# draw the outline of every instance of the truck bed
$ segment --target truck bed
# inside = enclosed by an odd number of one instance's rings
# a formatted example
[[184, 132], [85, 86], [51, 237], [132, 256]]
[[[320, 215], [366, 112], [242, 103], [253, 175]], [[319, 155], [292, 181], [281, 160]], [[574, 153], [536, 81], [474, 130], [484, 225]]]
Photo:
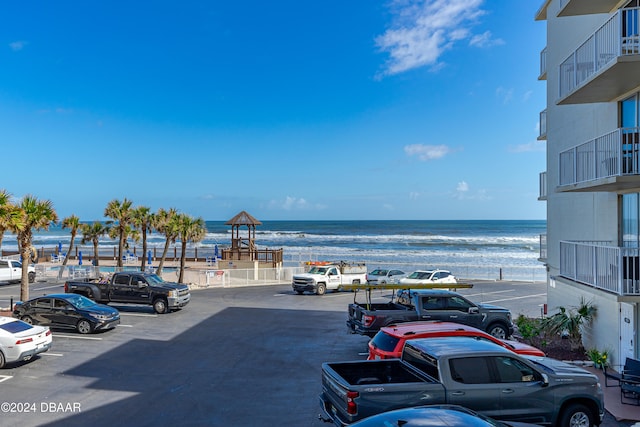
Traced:
[[379, 361], [376, 363], [330, 363], [329, 366], [334, 372], [351, 385], [380, 384], [407, 383], [416, 382], [431, 382], [426, 376], [420, 376], [416, 373], [408, 369], [398, 360], [390, 359], [392, 360]]

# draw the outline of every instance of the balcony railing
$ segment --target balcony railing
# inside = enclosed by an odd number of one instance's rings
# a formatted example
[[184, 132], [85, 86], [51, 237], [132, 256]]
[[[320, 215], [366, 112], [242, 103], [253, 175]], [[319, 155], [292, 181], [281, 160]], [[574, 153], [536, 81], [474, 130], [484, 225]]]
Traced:
[[576, 242], [560, 241], [560, 276], [621, 296], [640, 296], [640, 248], [627, 248], [611, 246], [606, 246], [611, 242]]
[[546, 200], [547, 198], [547, 172], [541, 172], [539, 176], [539, 200]]
[[627, 175], [638, 175], [640, 171], [639, 159], [640, 145], [640, 128], [621, 128], [567, 150], [560, 153], [560, 173], [559, 186], [577, 184], [609, 177], [615, 177]]
[[[599, 102], [607, 102], [638, 86], [640, 79], [638, 75], [636, 62], [632, 60], [621, 61], [620, 57], [640, 54], [640, 18], [639, 7], [629, 9], [621, 9], [612, 16], [559, 66], [559, 96], [561, 104]], [[594, 81], [593, 77], [597, 74], [610, 69], [617, 74], [601, 81]], [[577, 93], [588, 84], [594, 88], [588, 93]], [[616, 84], [611, 83], [612, 79]]]
[[540, 112], [539, 123], [539, 135], [537, 139], [540, 140], [546, 140], [547, 138], [547, 111], [546, 109]]
[[546, 261], [547, 257], [547, 235], [545, 234], [540, 234], [539, 238], [540, 244], [540, 252], [539, 259], [543, 261]]
[[540, 53], [540, 74], [538, 78], [540, 80], [546, 80], [547, 76], [547, 48], [545, 47]]

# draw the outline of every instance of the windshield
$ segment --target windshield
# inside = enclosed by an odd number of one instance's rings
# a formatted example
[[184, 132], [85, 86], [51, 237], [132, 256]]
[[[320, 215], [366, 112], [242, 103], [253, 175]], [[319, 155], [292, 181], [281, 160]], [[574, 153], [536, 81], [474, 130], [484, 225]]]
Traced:
[[386, 276], [388, 272], [388, 270], [376, 269], [371, 272], [370, 275], [375, 276]]
[[432, 273], [431, 271], [417, 271], [412, 273], [407, 277], [410, 279], [426, 279], [430, 277]]
[[95, 306], [96, 304], [95, 302], [81, 295], [69, 295], [66, 300], [76, 308], [89, 308]]
[[327, 270], [327, 268], [325, 267], [312, 267], [309, 271], [308, 273], [311, 274], [325, 274]]
[[149, 284], [153, 285], [156, 284], [163, 284], [164, 282], [165, 281], [156, 274], [153, 274], [145, 276], [145, 278]]

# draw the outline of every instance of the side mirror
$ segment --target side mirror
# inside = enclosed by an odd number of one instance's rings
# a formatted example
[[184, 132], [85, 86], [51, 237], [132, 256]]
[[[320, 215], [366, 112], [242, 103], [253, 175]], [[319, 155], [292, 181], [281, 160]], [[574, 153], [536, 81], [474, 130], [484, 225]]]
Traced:
[[547, 387], [549, 384], [549, 379], [547, 375], [543, 373], [540, 373], [541, 379], [541, 384], [543, 387]]
[[470, 306], [468, 310], [469, 314], [478, 314], [479, 312], [479, 308], [474, 306], [471, 307]]

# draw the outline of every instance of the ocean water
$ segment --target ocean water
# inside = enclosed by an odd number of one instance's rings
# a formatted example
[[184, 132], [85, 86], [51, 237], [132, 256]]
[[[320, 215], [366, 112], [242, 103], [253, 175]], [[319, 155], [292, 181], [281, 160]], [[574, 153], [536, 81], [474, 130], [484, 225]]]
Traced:
[[[382, 267], [392, 267], [412, 271], [416, 269], [441, 268], [450, 270], [459, 277], [486, 279], [545, 280], [544, 265], [538, 261], [540, 246], [540, 235], [546, 233], [546, 220], [451, 220], [399, 221], [265, 221], [256, 228], [256, 245], [260, 248], [283, 249], [285, 265], [298, 265], [303, 262], [320, 260], [366, 262], [371, 268]], [[189, 246], [190, 250], [197, 247], [199, 257], [212, 256], [215, 246], [221, 247], [230, 246], [231, 230], [223, 221], [206, 221], [208, 233], [203, 241]], [[34, 243], [37, 249], [55, 247], [60, 243], [64, 249], [69, 246], [70, 232], [54, 225], [47, 231], [35, 232]], [[149, 247], [159, 251], [164, 245], [163, 236], [152, 232], [148, 240]], [[117, 240], [106, 237], [101, 240], [100, 251], [112, 251], [117, 245]], [[17, 250], [15, 236], [6, 234], [2, 244], [3, 250]], [[246, 227], [240, 227], [241, 236], [246, 237], [248, 232]], [[92, 252], [92, 246], [84, 245], [87, 253]]]

